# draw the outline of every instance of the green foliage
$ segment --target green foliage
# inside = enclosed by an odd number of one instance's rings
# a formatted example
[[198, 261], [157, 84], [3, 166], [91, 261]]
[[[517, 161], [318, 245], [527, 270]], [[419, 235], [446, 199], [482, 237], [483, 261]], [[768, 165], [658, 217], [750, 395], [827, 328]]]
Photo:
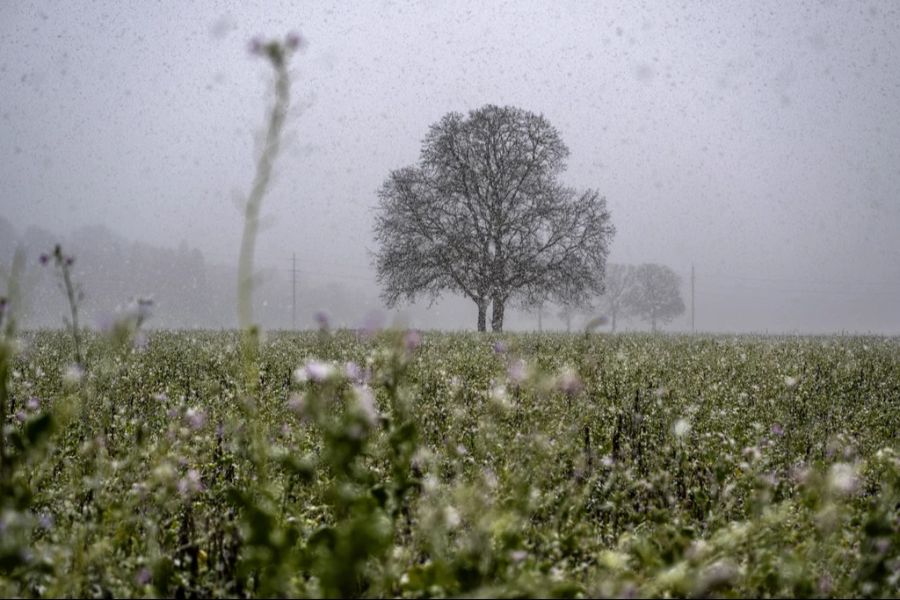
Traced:
[[451, 596], [895, 596], [900, 594], [900, 455], [896, 436], [900, 422], [900, 344], [894, 339], [561, 335], [381, 334], [367, 338], [355, 332], [271, 333], [259, 348], [257, 392], [246, 395], [240, 332], [154, 332], [143, 345], [132, 343], [140, 333], [132, 316], [106, 334], [84, 337], [91, 368], [72, 375], [70, 338], [60, 331], [3, 336], [2, 372], [5, 398], [0, 514], [0, 594], [5, 596], [420, 597]]

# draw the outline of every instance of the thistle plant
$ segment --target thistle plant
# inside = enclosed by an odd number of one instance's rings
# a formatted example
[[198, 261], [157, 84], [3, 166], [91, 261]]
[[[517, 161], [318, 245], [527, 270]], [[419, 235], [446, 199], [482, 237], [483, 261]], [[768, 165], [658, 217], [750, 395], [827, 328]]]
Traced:
[[58, 273], [60, 280], [60, 286], [66, 296], [71, 317], [64, 317], [64, 322], [70, 330], [73, 339], [75, 364], [79, 367], [84, 367], [84, 357], [82, 351], [82, 341], [78, 318], [78, 307], [85, 297], [80, 285], [73, 282], [72, 269], [75, 260], [74, 256], [64, 254], [58, 243], [50, 254], [41, 254], [40, 263], [46, 266], [52, 262]]
[[250, 45], [250, 53], [267, 59], [274, 71], [275, 102], [270, 111], [262, 150], [257, 161], [255, 177], [245, 206], [244, 225], [238, 267], [238, 310], [239, 324], [243, 334], [242, 348], [246, 382], [250, 391], [257, 386], [257, 357], [260, 332], [252, 316], [253, 262], [262, 201], [268, 189], [274, 163], [280, 150], [281, 140], [290, 101], [290, 78], [288, 70], [288, 62], [292, 54], [301, 47], [302, 39], [296, 34], [289, 34], [284, 41], [274, 40], [267, 42], [255, 40]]

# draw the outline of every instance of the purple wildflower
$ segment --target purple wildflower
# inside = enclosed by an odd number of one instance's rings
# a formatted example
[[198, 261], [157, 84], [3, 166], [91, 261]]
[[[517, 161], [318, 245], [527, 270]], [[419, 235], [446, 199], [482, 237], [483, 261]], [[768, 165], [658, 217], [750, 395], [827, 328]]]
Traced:
[[285, 39], [285, 45], [288, 49], [293, 50], [297, 50], [303, 48], [306, 44], [305, 40], [299, 33], [295, 32], [290, 32]]
[[344, 371], [346, 378], [355, 383], [364, 383], [366, 378], [366, 374], [357, 363], [350, 361], [345, 364]]
[[299, 381], [309, 380], [318, 383], [322, 383], [331, 377], [334, 373], [335, 369], [331, 364], [313, 359], [309, 359], [302, 370], [298, 369], [295, 373], [295, 378]]
[[48, 531], [52, 529], [55, 523], [53, 515], [46, 513], [42, 513], [39, 518], [38, 522], [41, 528]]
[[190, 469], [185, 476], [178, 481], [177, 488], [180, 494], [184, 496], [190, 496], [202, 490], [203, 488], [199, 472], [195, 469]]
[[420, 347], [422, 342], [422, 336], [418, 331], [414, 330], [408, 330], [404, 336], [403, 343], [404, 347], [408, 352], [412, 352]]
[[584, 388], [581, 380], [577, 373], [571, 368], [567, 367], [562, 371], [557, 380], [557, 386], [560, 391], [569, 396], [574, 396]]
[[528, 377], [528, 371], [526, 363], [521, 359], [516, 359], [508, 366], [507, 374], [511, 382], [515, 383], [517, 385], [522, 383]]
[[206, 415], [203, 410], [191, 407], [185, 413], [185, 418], [188, 424], [192, 429], [197, 430], [201, 429], [206, 424]]

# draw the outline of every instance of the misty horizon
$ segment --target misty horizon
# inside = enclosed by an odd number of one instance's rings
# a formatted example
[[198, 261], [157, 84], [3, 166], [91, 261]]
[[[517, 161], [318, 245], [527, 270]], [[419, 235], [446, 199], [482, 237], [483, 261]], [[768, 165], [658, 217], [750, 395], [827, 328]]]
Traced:
[[[0, 247], [8, 257], [19, 247], [25, 249], [28, 260], [24, 325], [30, 328], [61, 328], [67, 304], [58, 289], [57, 276], [49, 269], [40, 267], [38, 257], [59, 242], [76, 256], [75, 276], [85, 281], [86, 326], [102, 328], [135, 298], [146, 297], [154, 300], [147, 328], [228, 329], [237, 327], [235, 304], [236, 260], [209, 260], [201, 250], [181, 241], [177, 247], [167, 248], [141, 242], [132, 242], [101, 226], [88, 226], [63, 236], [33, 226]], [[474, 310], [469, 301], [449, 295], [430, 306], [428, 301], [405, 304], [393, 310], [387, 309], [379, 299], [377, 287], [355, 278], [344, 278], [322, 271], [302, 269], [298, 256], [296, 322], [297, 329], [318, 329], [323, 316], [327, 318], [329, 327], [357, 329], [372, 325], [444, 330], [473, 330]], [[172, 277], [171, 272], [136, 272], [132, 286], [123, 285], [121, 275], [110, 276], [109, 264], [130, 268], [129, 261], [118, 250], [128, 253], [193, 255], [202, 265], [209, 287], [202, 299], [202, 310], [185, 310], [184, 303], [166, 293], [171, 286], [148, 287], [137, 282], [149, 279], [164, 281]], [[255, 309], [263, 328], [277, 330], [292, 329], [292, 266], [289, 256], [282, 266], [264, 263], [256, 266], [260, 280], [256, 289]], [[703, 302], [699, 296], [696, 326], [698, 333], [803, 334], [838, 333], [896, 335], [896, 331], [811, 329], [709, 329], [704, 326]], [[538, 331], [539, 323], [536, 311], [513, 306], [508, 329], [513, 332]], [[567, 326], [557, 307], [548, 305], [541, 314], [543, 331], [567, 331]], [[605, 315], [604, 310], [579, 310], [571, 322], [571, 331], [580, 331], [592, 317]], [[675, 333], [690, 332], [690, 305], [685, 313], [661, 330]], [[648, 324], [627, 316], [620, 318], [619, 331], [648, 331]], [[682, 298], [690, 303], [689, 273], [681, 279]], [[117, 292], [107, 293], [110, 280], [118, 281]], [[90, 244], [90, 239], [108, 242], [99, 247]], [[9, 232], [0, 219], [2, 233]]]

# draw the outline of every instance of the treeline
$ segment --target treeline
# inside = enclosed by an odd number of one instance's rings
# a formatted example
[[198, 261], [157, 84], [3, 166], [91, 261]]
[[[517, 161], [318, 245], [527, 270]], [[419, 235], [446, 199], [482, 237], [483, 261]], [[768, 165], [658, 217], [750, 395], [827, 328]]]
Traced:
[[586, 318], [590, 322], [600, 316], [600, 323], [610, 325], [610, 331], [615, 332], [623, 320], [641, 322], [650, 327], [651, 331], [657, 331], [660, 325], [669, 323], [685, 313], [686, 308], [681, 293], [681, 279], [669, 266], [653, 263], [645, 263], [639, 265], [608, 263], [604, 275], [602, 296], [567, 302], [564, 294], [561, 301], [551, 302], [540, 299], [527, 307], [537, 314], [540, 323], [545, 311], [566, 323], [566, 329], [571, 330], [573, 323]]
[[[102, 328], [115, 319], [117, 314], [137, 298], [152, 298], [153, 305], [147, 326], [151, 328], [192, 329], [236, 328], [236, 267], [208, 262], [203, 253], [183, 242], [175, 249], [129, 240], [102, 226], [84, 227], [62, 236], [34, 226], [20, 231], [0, 216], [0, 292], [6, 287], [5, 279], [17, 247], [26, 251], [25, 291], [23, 328], [58, 328], [68, 310], [58, 277], [52, 266], [41, 267], [39, 257], [61, 243], [67, 255], [74, 255], [73, 274], [85, 294], [81, 309], [83, 327]], [[514, 308], [508, 313], [512, 330], [551, 329], [576, 330], [599, 316], [607, 316], [609, 328], [614, 332], [626, 319], [639, 328], [642, 323], [653, 329], [684, 313], [677, 275], [663, 265], [629, 265], [608, 263], [605, 278], [605, 294], [579, 306], [549, 301]], [[312, 282], [302, 276], [298, 279], [296, 325], [298, 329], [319, 328], [324, 313], [331, 327], [365, 327], [372, 314], [381, 313], [377, 321], [385, 325], [394, 321], [398, 314], [386, 312], [373, 289], [332, 282]], [[254, 316], [265, 329], [287, 329], [292, 327], [292, 285], [289, 271], [275, 272], [262, 269], [254, 301]], [[469, 304], [463, 299], [450, 297], [435, 307], [426, 302], [410, 304], [401, 311], [400, 323], [430, 329], [464, 329], [471, 326]]]
[[[21, 232], [0, 216], [0, 287], [9, 271], [12, 258], [18, 247], [25, 251], [27, 268], [24, 279], [24, 315], [22, 326], [29, 328], [58, 328], [67, 309], [54, 269], [40, 265], [39, 255], [52, 251], [56, 244], [62, 245], [68, 255], [74, 256], [73, 275], [85, 294], [81, 307], [84, 326], [102, 328], [133, 300], [140, 297], [153, 299], [152, 316], [147, 325], [157, 328], [234, 328], [236, 324], [236, 272], [234, 266], [209, 263], [201, 251], [183, 242], [175, 249], [128, 240], [102, 226], [83, 227], [64, 237], [37, 227], [30, 227]], [[336, 326], [355, 326], [365, 314], [367, 294], [340, 284], [314, 285], [302, 280], [297, 287], [297, 328], [317, 327], [316, 311], [326, 308], [330, 323]], [[257, 290], [254, 312], [262, 326], [268, 329], [290, 328], [292, 324], [292, 285], [289, 274], [263, 271]], [[375, 308], [377, 301], [374, 297], [369, 299]]]

